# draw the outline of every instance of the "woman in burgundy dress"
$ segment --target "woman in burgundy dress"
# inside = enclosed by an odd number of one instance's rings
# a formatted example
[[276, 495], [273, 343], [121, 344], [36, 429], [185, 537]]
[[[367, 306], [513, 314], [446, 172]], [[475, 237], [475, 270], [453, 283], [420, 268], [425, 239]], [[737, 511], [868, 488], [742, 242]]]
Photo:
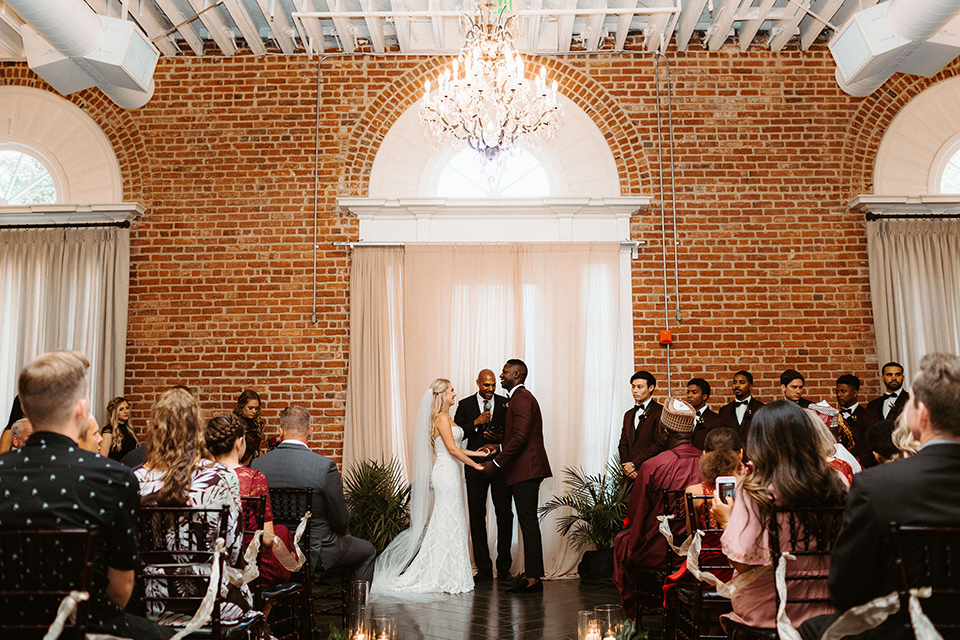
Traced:
[[[235, 415], [228, 414], [212, 418], [206, 425], [206, 446], [215, 460], [233, 470], [239, 481], [241, 497], [266, 496], [265, 520], [263, 527], [264, 532], [280, 538], [288, 549], [292, 549], [293, 545], [292, 537], [287, 528], [281, 525], [274, 527], [272, 510], [266, 478], [262, 473], [240, 463], [246, 447], [245, 423]], [[287, 581], [291, 572], [283, 567], [272, 552], [272, 540], [266, 535], [263, 544], [264, 552], [262, 556], [261, 579], [263, 584], [275, 584]], [[245, 513], [244, 529], [247, 533], [244, 541], [247, 545], [253, 532], [257, 529], [256, 516], [252, 513]]]

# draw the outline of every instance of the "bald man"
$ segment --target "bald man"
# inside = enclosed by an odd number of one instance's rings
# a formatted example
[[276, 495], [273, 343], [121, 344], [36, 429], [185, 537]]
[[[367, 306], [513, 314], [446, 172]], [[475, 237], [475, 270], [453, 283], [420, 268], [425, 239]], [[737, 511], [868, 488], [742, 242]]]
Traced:
[[[478, 571], [475, 579], [479, 581], [493, 579], [493, 568], [487, 538], [486, 511], [488, 490], [492, 495], [497, 524], [497, 574], [500, 581], [510, 580], [512, 534], [513, 520], [510, 491], [502, 474], [497, 474], [492, 478], [474, 469], [465, 466], [465, 473], [471, 536], [474, 558]], [[485, 369], [478, 374], [477, 382], [478, 392], [459, 401], [453, 421], [463, 429], [468, 449], [477, 450], [486, 445], [496, 445], [502, 441], [507, 401], [506, 397], [495, 394], [497, 382], [493, 370]]]

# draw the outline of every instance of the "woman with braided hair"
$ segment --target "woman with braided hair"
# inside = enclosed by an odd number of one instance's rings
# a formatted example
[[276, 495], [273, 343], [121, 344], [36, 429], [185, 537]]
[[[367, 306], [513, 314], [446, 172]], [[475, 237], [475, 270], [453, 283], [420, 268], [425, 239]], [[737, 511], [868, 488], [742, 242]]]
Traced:
[[[263, 530], [266, 535], [263, 540], [264, 552], [262, 556], [261, 583], [267, 585], [285, 582], [290, 578], [290, 571], [284, 568], [272, 551], [273, 542], [271, 536], [275, 536], [281, 539], [287, 549], [293, 549], [293, 539], [288, 529], [282, 525], [274, 526], [268, 486], [266, 478], [261, 472], [240, 464], [246, 450], [245, 422], [234, 414], [225, 414], [213, 418], [207, 422], [205, 441], [210, 454], [216, 461], [233, 470], [239, 481], [241, 497], [253, 497], [266, 496]], [[256, 515], [252, 513], [244, 513], [244, 528], [248, 533], [257, 530]], [[245, 544], [249, 543], [249, 536], [245, 536]]]

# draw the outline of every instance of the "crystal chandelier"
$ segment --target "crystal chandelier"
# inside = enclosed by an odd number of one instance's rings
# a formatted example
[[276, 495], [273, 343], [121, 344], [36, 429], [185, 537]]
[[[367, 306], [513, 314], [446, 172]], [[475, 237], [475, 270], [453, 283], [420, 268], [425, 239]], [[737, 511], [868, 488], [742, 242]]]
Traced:
[[469, 23], [464, 45], [456, 61], [439, 75], [436, 88], [427, 80], [420, 110], [421, 124], [426, 134], [440, 144], [453, 139], [464, 142], [488, 160], [494, 160], [529, 144], [535, 144], [552, 136], [558, 128], [563, 107], [557, 103], [557, 81], [548, 86], [545, 66], [532, 82], [525, 77], [523, 60], [514, 48], [511, 24], [515, 16], [509, 15], [506, 0], [479, 0], [474, 17], [463, 15]]

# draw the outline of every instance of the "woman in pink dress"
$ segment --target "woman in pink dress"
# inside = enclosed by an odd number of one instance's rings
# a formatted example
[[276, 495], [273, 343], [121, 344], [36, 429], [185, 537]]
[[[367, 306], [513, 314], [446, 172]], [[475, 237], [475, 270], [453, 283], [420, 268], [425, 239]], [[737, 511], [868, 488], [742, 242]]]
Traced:
[[[776, 622], [773, 563], [767, 528], [775, 508], [815, 508], [844, 506], [847, 490], [845, 478], [827, 463], [832, 455], [803, 410], [790, 401], [775, 401], [760, 408], [754, 415], [747, 445], [755, 470], [740, 483], [732, 505], [714, 498], [711, 513], [724, 531], [721, 539], [723, 551], [735, 569], [735, 576], [757, 570], [756, 579], [739, 587], [732, 599], [733, 612], [724, 618], [753, 627], [774, 629]], [[839, 530], [840, 516], [826, 526], [816, 526], [812, 519], [800, 514], [802, 530], [799, 535], [809, 540], [811, 548], [832, 542]], [[815, 603], [789, 603], [786, 612], [795, 628], [812, 616], [832, 612], [830, 605]], [[826, 575], [830, 567], [816, 556], [800, 556], [795, 564], [791, 560], [790, 571]], [[827, 597], [827, 585], [819, 580], [801, 585], [791, 585], [791, 591], [806, 597]], [[781, 544], [790, 531], [781, 523]]]

